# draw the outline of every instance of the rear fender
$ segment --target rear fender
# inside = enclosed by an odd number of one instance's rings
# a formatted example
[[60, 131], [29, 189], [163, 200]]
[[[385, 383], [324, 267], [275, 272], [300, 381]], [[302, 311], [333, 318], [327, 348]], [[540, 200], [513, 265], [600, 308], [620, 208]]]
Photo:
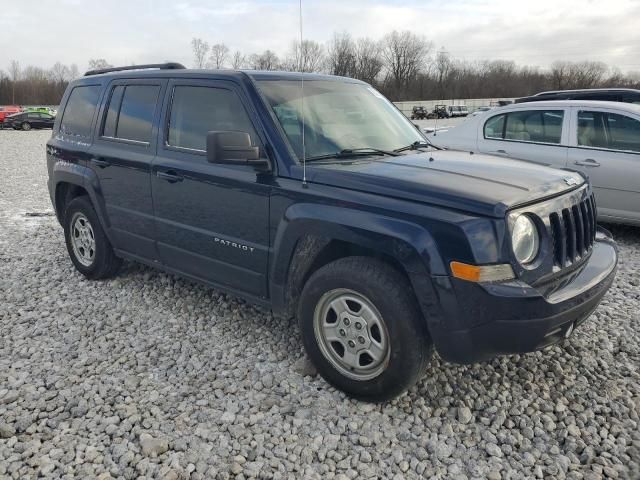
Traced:
[[[106, 210], [103, 197], [97, 175], [89, 168], [80, 164], [62, 161], [58, 161], [53, 164], [53, 170], [51, 178], [55, 179], [52, 200], [54, 205], [56, 205], [56, 200], [55, 196], [59, 186], [63, 183], [66, 183], [84, 188], [87, 192], [98, 217], [102, 227], [111, 242], [108, 217], [106, 214]], [[59, 221], [62, 221], [63, 212], [56, 211], [56, 215]]]

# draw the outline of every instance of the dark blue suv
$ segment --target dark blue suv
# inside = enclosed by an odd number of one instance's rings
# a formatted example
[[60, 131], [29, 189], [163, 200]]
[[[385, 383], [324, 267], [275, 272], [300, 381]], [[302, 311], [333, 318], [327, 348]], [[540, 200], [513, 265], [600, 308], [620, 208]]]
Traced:
[[375, 401], [391, 398], [412, 385], [425, 370], [434, 347], [446, 361], [469, 363], [508, 353], [533, 351], [565, 339], [595, 309], [614, 279], [618, 252], [608, 233], [596, 226], [596, 205], [589, 182], [579, 174], [512, 160], [437, 149], [381, 94], [363, 82], [347, 78], [279, 72], [186, 70], [176, 63], [94, 71], [68, 85], [47, 151], [50, 192], [73, 265], [90, 280], [113, 276], [124, 258], [188, 277], [243, 297], [285, 317], [297, 317], [306, 351], [325, 379], [354, 397]]

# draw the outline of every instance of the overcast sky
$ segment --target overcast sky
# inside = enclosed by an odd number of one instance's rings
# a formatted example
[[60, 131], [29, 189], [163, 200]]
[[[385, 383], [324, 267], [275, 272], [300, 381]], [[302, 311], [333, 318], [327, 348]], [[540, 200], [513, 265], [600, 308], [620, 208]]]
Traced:
[[[378, 39], [393, 30], [409, 29], [432, 41], [437, 49], [444, 48], [455, 57], [467, 59], [509, 59], [524, 64], [546, 67], [556, 59], [577, 61], [586, 59], [602, 61], [626, 71], [640, 71], [640, 0], [307, 0], [303, 0], [304, 38], [325, 42], [336, 31], [348, 30], [354, 37], [367, 36]], [[282, 55], [298, 35], [298, 0], [3, 0], [0, 9], [0, 31], [5, 40], [0, 50], [0, 69], [6, 70], [10, 61], [15, 58], [23, 65], [32, 64], [48, 67], [57, 61], [76, 64], [84, 71], [90, 58], [104, 58], [112, 64], [148, 63], [172, 59], [192, 66], [191, 37], [200, 37], [211, 43], [223, 42], [232, 49], [250, 53], [271, 49]]]

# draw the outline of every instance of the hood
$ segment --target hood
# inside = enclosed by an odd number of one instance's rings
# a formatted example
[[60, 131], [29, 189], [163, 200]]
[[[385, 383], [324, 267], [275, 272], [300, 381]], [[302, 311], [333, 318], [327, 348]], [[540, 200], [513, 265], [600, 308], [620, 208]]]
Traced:
[[311, 182], [443, 206], [494, 217], [503, 217], [508, 209], [551, 197], [577, 188], [586, 181], [579, 173], [551, 168], [528, 162], [457, 151], [444, 150], [421, 153], [413, 153], [396, 157], [371, 157], [342, 160], [331, 163], [307, 163], [307, 178]]

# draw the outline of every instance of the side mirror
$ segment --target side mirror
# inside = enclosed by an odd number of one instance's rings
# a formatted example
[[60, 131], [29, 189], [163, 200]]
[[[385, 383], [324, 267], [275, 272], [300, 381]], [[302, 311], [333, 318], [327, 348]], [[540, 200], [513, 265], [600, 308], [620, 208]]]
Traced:
[[237, 131], [211, 131], [207, 133], [207, 147], [206, 151], [207, 155], [207, 161], [211, 163], [244, 165], [263, 166], [269, 166], [268, 160], [260, 157], [259, 147], [252, 145], [249, 133]]

